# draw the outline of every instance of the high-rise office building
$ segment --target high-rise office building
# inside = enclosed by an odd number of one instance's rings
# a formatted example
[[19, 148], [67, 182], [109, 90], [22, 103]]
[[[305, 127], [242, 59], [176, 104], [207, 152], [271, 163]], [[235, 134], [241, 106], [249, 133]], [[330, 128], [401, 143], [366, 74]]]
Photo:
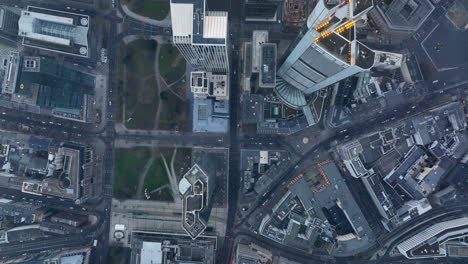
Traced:
[[[372, 8], [372, 0], [351, 1], [319, 0], [316, 6], [310, 15], [307, 22], [309, 29], [298, 43], [279, 69], [277, 73], [278, 77], [275, 92], [289, 107], [300, 108], [307, 105], [306, 95], [310, 94], [360, 72], [371, 69], [374, 65], [381, 64], [382, 52], [377, 56], [375, 52], [356, 39], [356, 31], [362, 22], [362, 16]], [[392, 60], [384, 63], [394, 63]]]
[[275, 22], [281, 18], [280, 7], [284, 1], [281, 0], [245, 0], [244, 7], [245, 21], [268, 21]]
[[0, 7], [0, 32], [11, 35], [12, 36], [16, 36], [18, 33], [18, 23], [20, 16], [12, 11], [4, 7]]
[[408, 37], [419, 29], [435, 9], [430, 0], [394, 0], [392, 1], [381, 1], [377, 3], [375, 8], [369, 12], [369, 15], [377, 26], [383, 33], [392, 35], [393, 36], [399, 36], [402, 38]]
[[173, 35], [173, 43], [180, 51], [194, 71], [203, 71], [221, 73], [225, 73], [229, 70], [228, 47], [228, 13], [221, 11], [207, 11], [205, 0], [171, 0], [171, 15]]

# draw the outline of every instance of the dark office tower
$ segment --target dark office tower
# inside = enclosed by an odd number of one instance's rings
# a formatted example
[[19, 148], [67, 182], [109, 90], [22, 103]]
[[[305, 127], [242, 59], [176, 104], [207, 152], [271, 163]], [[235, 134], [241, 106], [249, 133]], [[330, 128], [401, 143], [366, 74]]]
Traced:
[[13, 36], [17, 36], [18, 34], [18, 22], [20, 17], [19, 14], [17, 14], [6, 8], [2, 7], [0, 7], [0, 33], [3, 33], [8, 34]]
[[281, 0], [245, 0], [244, 10], [245, 12], [245, 21], [276, 21], [281, 19], [281, 9], [280, 7], [283, 1]]

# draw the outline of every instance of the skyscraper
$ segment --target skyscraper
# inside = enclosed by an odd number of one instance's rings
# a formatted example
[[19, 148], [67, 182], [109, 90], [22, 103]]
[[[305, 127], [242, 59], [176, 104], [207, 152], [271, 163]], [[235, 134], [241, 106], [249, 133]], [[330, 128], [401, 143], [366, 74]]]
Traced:
[[309, 29], [298, 43], [294, 49], [277, 71], [278, 79], [275, 89], [276, 94], [289, 106], [295, 108], [300, 108], [308, 104], [305, 96], [326, 87], [355, 74], [372, 68], [382, 56], [376, 56], [375, 52], [356, 40], [356, 30], [362, 22], [362, 16], [372, 8], [372, 0], [349, 1], [327, 0], [319, 0], [316, 6], [310, 15], [307, 22]]
[[12, 11], [4, 7], [0, 7], [0, 32], [7, 34], [11, 36], [16, 36], [18, 33], [18, 23], [20, 16]]
[[227, 12], [217, 11], [207, 11], [205, 0], [171, 0], [171, 15], [173, 35], [173, 43], [180, 51], [194, 71], [203, 71], [221, 73], [225, 73], [229, 71], [228, 48], [228, 16]]

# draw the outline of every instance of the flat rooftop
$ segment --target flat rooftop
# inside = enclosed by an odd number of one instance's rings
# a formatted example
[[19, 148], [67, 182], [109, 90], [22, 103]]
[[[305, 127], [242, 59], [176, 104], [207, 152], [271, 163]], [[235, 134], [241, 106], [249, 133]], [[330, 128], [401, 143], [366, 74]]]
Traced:
[[143, 241], [141, 251], [140, 262], [138, 263], [143, 264], [161, 264], [162, 262], [162, 243], [158, 242], [151, 242]]
[[205, 98], [209, 96], [215, 97], [220, 100], [227, 99], [229, 95], [229, 91], [228, 76], [225, 74], [218, 74], [211, 72], [191, 72], [191, 91], [197, 96], [201, 96]]
[[260, 56], [260, 63], [259, 86], [261, 87], [270, 88], [274, 88], [276, 85], [276, 68], [277, 50], [276, 44], [272, 43], [266, 43], [261, 45]]
[[82, 179], [90, 173], [82, 167], [87, 161], [87, 151], [84, 146], [66, 143], [58, 143], [48, 139], [14, 133], [0, 133], [0, 143], [4, 152], [0, 158], [0, 178], [11, 178], [2, 187], [17, 189], [27, 193], [38, 195], [51, 195], [74, 200], [79, 199], [82, 195], [83, 188], [81, 184]]
[[172, 0], [170, 5], [173, 34], [173, 38], [182, 37], [187, 37], [191, 39], [192, 44], [225, 45], [226, 43], [228, 23], [228, 13], [223, 11], [207, 11], [205, 0]]
[[212, 99], [208, 99], [194, 98], [193, 103], [193, 132], [218, 132], [222, 133], [227, 132], [228, 128], [229, 116], [229, 105], [228, 101], [216, 101]]
[[43, 8], [28, 6], [27, 10], [22, 10], [19, 22], [19, 30], [18, 35], [23, 38], [23, 45], [82, 57], [89, 57], [88, 36], [88, 32], [90, 20], [87, 15], [73, 13]]
[[19, 70], [14, 95], [12, 98], [13, 101], [37, 106], [59, 112], [68, 112], [70, 118], [85, 119], [86, 113], [87, 97], [94, 95], [95, 81], [95, 76], [62, 65], [51, 59], [27, 56], [21, 58], [21, 66]]
[[251, 56], [252, 60], [252, 72], [259, 72], [261, 67], [261, 63], [260, 59], [261, 53], [261, 46], [266, 43], [268, 42], [269, 35], [267, 31], [254, 30], [252, 36], [252, 52]]
[[195, 239], [206, 229], [208, 220], [206, 217], [201, 216], [201, 212], [208, 206], [209, 200], [209, 183], [208, 177], [204, 171], [196, 164], [182, 177], [179, 183], [179, 191], [183, 199], [182, 228], [188, 233], [192, 239]]
[[16, 86], [17, 79], [20, 66], [20, 58], [18, 53], [12, 53], [8, 56], [0, 56], [0, 85], [2, 93], [10, 94], [14, 93]]
[[173, 264], [176, 263], [180, 264], [185, 263], [210, 264], [215, 264], [216, 251], [217, 247], [217, 241], [216, 237], [206, 236], [201, 235], [195, 240], [193, 240], [184, 234], [137, 231], [133, 231], [129, 237], [131, 237], [131, 263]]
[[430, 0], [391, 0], [387, 7], [382, 0], [382, 4], [378, 5], [378, 10], [381, 12], [389, 27], [396, 30], [401, 30], [416, 31], [424, 22], [431, 13], [435, 9]]

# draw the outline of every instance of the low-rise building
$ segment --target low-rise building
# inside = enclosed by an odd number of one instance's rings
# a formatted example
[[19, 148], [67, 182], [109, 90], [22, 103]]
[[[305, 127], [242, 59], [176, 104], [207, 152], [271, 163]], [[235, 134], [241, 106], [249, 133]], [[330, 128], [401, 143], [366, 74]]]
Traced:
[[51, 222], [66, 224], [74, 227], [78, 227], [82, 226], [88, 222], [88, 218], [86, 215], [82, 215], [71, 213], [65, 212], [61, 212], [51, 216], [50, 220], [53, 221]]
[[13, 94], [15, 91], [17, 83], [18, 73], [21, 69], [20, 68], [20, 57], [18, 53], [12, 53], [8, 56], [0, 56], [0, 78], [1, 94]]
[[195, 97], [206, 99], [207, 98], [214, 98], [217, 100], [229, 100], [229, 82], [228, 75], [224, 74], [218, 74], [211, 72], [206, 72], [198, 71], [196, 72], [191, 72], [191, 90]]
[[247, 244], [242, 243], [238, 243], [237, 246], [235, 260], [236, 258], [236, 264], [271, 264], [273, 257], [272, 252], [253, 243]]
[[[430, 226], [409, 238], [398, 244], [397, 248], [400, 253], [407, 258], [411, 259], [424, 258], [434, 258], [447, 256], [447, 250], [456, 245], [461, 246], [468, 246], [466, 239], [468, 236], [468, 218], [463, 217], [455, 219], [437, 223]], [[452, 253], [457, 253], [452, 251]]]
[[193, 240], [185, 234], [133, 231], [130, 237], [131, 241], [131, 263], [152, 264], [158, 263], [161, 264], [191, 263], [202, 264], [215, 264], [215, 260], [217, 247], [217, 241], [216, 237], [200, 236], [197, 240]]
[[58, 143], [49, 139], [26, 135], [18, 133], [4, 132], [0, 134], [0, 141], [3, 151], [0, 157], [0, 187], [15, 189], [27, 193], [42, 196], [54, 196], [72, 200], [77, 203], [81, 203], [94, 196], [92, 179], [93, 177], [93, 149], [89, 146], [84, 146], [71, 143]]
[[268, 31], [258, 30], [254, 30], [252, 34], [252, 42], [249, 42], [251, 46], [250, 51], [252, 52], [246, 52], [244, 60], [250, 62], [248, 65], [252, 68], [244, 69], [246, 77], [250, 80], [255, 80], [253, 86], [256, 92], [257, 91], [262, 88], [274, 88], [276, 84], [276, 72], [277, 50], [276, 43], [269, 43], [269, 35]]
[[213, 186], [212, 177], [209, 177], [196, 163], [182, 178], [179, 183], [179, 190], [183, 200], [182, 227], [192, 239], [196, 239], [207, 227], [208, 220], [211, 212], [211, 206], [210, 206], [213, 190]]
[[371, 133], [341, 145], [338, 152], [352, 177], [361, 178], [380, 214], [385, 228], [390, 231], [401, 224], [429, 211], [433, 207], [427, 200], [431, 199], [433, 205], [440, 205], [442, 201], [452, 199], [457, 191], [449, 189], [431, 197], [431, 194], [437, 191], [440, 184], [444, 178], [455, 165], [453, 161], [453, 154], [457, 152], [460, 147], [460, 134], [466, 127], [463, 105], [457, 102], [453, 102], [424, 112], [384, 130]]
[[23, 45], [46, 50], [82, 57], [89, 57], [90, 53], [88, 43], [88, 33], [90, 25], [90, 20], [89, 16], [81, 14], [61, 11], [31, 6], [28, 6], [27, 10], [21, 11], [21, 15], [18, 26], [18, 35], [23, 38]]
[[41, 221], [46, 214], [48, 210], [40, 206], [24, 202], [16, 202], [12, 200], [6, 199], [0, 199], [0, 216], [3, 217], [11, 218], [14, 224], [31, 224], [36, 223]]

